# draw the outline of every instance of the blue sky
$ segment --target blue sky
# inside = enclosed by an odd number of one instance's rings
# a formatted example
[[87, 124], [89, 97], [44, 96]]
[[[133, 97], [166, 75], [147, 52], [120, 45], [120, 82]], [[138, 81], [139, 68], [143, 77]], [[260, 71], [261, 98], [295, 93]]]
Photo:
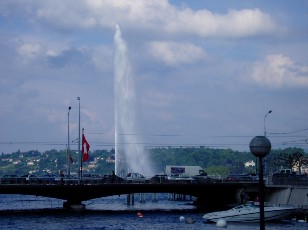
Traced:
[[1, 98], [0, 121], [0, 151], [6, 153], [14, 151], [64, 149], [67, 138], [67, 112], [70, 105], [70, 127], [72, 140], [78, 137], [78, 104], [77, 97], [81, 97], [81, 122], [92, 150], [106, 148], [114, 145], [114, 58], [114, 42], [115, 24], [119, 24], [128, 48], [129, 58], [132, 64], [137, 100], [137, 111], [140, 133], [145, 146], [205, 146], [217, 148], [229, 148], [248, 151], [250, 141], [255, 135], [264, 135], [264, 116], [270, 110], [274, 111], [266, 117], [267, 134], [274, 148], [299, 147], [306, 148], [308, 128], [308, 46], [308, 1], [282, 0], [236, 1], [208, 0], [180, 1], [155, 0], [149, 1], [136, 0], [132, 1], [122, 0], [113, 1], [85, 0], [25, 1], [5, 0], [0, 2], [0, 94]]

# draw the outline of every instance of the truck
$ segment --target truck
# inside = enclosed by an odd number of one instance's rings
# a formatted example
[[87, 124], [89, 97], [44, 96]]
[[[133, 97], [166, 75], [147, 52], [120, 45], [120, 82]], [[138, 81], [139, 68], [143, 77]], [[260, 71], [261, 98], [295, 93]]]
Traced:
[[165, 171], [166, 175], [175, 174], [179, 174], [187, 176], [192, 176], [190, 177], [197, 176], [207, 176], [207, 173], [199, 166], [173, 166], [167, 165]]

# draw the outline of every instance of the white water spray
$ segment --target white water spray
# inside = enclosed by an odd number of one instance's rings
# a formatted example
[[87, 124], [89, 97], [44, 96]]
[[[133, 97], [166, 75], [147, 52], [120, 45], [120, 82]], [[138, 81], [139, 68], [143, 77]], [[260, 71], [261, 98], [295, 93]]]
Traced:
[[136, 104], [136, 97], [133, 82], [132, 69], [128, 57], [127, 50], [127, 46], [125, 42], [122, 38], [121, 31], [119, 25], [116, 25], [114, 39], [115, 48], [114, 69], [114, 76], [115, 120], [115, 171], [116, 175], [124, 177], [129, 172], [138, 172], [147, 176], [152, 175], [152, 171], [147, 152], [142, 144], [141, 138], [138, 131], [135, 112]]

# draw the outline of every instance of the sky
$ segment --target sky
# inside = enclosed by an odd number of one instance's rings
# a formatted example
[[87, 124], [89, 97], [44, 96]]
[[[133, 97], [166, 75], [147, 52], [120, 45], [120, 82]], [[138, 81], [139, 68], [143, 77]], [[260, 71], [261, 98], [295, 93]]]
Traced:
[[308, 122], [308, 1], [304, 0], [215, 0], [153, 0], [149, 1], [143, 0], [1, 0], [0, 5], [0, 104], [0, 153], [11, 153], [17, 151], [65, 149], [68, 139], [68, 122], [70, 127], [70, 142], [73, 148], [77, 148], [79, 108], [80, 101], [80, 122], [92, 150], [113, 148], [115, 127], [114, 116], [114, 68], [114, 44], [115, 24], [119, 25], [123, 39], [126, 43], [132, 70], [136, 100], [136, 117], [138, 123], [140, 143], [135, 143], [149, 148], [156, 147], [203, 146], [213, 148], [228, 148], [241, 151], [249, 151], [249, 143], [254, 136], [266, 134], [275, 149], [293, 147], [307, 148]]

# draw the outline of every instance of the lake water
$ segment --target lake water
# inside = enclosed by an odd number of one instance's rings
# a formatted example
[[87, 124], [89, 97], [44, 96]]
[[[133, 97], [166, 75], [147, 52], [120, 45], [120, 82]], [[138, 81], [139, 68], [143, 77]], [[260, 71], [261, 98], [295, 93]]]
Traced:
[[[217, 227], [216, 224], [204, 224], [202, 218], [204, 213], [198, 211], [191, 205], [191, 201], [173, 201], [168, 199], [168, 195], [164, 194], [159, 194], [154, 202], [152, 195], [146, 193], [145, 202], [140, 202], [140, 196], [136, 194], [134, 207], [126, 205], [126, 196], [116, 196], [105, 198], [97, 199], [85, 202], [86, 206], [86, 210], [82, 212], [74, 211], [64, 211], [62, 208], [62, 200], [41, 197], [17, 195], [0, 195], [0, 219], [1, 229], [104, 229], [140, 229], [144, 230], [157, 229], [223, 229]], [[266, 223], [266, 229], [289, 230], [297, 230], [308, 229], [308, 223], [303, 223], [293, 220], [279, 221], [281, 222]], [[227, 229], [259, 229], [258, 223], [254, 224], [228, 223]], [[190, 224], [180, 221], [181, 216], [194, 219], [196, 223]], [[143, 218], [138, 217], [137, 212], [140, 211], [143, 213]]]

